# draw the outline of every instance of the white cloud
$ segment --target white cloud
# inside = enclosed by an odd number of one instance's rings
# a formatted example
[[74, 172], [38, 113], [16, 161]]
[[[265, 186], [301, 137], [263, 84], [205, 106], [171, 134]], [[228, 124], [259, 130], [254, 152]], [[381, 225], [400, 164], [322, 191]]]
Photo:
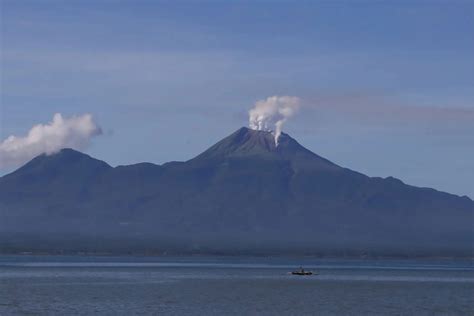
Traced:
[[258, 130], [272, 131], [275, 135], [275, 144], [278, 145], [278, 139], [281, 133], [283, 124], [292, 116], [297, 112], [300, 106], [300, 100], [298, 97], [288, 96], [273, 96], [263, 100], [257, 101], [254, 106], [249, 112], [249, 126], [251, 129]]
[[39, 124], [32, 127], [26, 136], [22, 137], [16, 136], [10, 136], [0, 143], [0, 169], [20, 166], [41, 153], [51, 154], [56, 152], [63, 148], [71, 148], [81, 150], [88, 146], [92, 137], [102, 134], [102, 130], [94, 121], [91, 114], [87, 114], [65, 118], [60, 113], [56, 113], [50, 123], [46, 124]]

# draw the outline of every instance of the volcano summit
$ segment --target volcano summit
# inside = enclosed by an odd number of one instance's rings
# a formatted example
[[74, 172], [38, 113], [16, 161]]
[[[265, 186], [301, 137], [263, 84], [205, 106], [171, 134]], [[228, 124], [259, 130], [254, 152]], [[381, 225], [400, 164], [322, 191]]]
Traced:
[[408, 185], [397, 179], [370, 177], [339, 166], [306, 149], [284, 132], [280, 135], [277, 146], [273, 133], [241, 128], [189, 161], [158, 165], [147, 163], [114, 167], [69, 148], [51, 155], [40, 155], [12, 173], [0, 178], [0, 252], [36, 251], [57, 252], [77, 252], [158, 253], [165, 252], [190, 253], [307, 254], [341, 256], [345, 255], [430, 256], [474, 256], [474, 202], [468, 198]]

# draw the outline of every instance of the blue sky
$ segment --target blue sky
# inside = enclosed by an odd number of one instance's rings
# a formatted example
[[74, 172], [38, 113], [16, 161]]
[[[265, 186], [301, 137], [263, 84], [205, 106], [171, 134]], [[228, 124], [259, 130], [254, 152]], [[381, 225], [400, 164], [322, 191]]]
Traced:
[[189, 159], [248, 122], [248, 111], [256, 101], [274, 95], [298, 96], [304, 103], [300, 113], [285, 125], [284, 130], [309, 149], [343, 166], [374, 176], [394, 176], [410, 184], [430, 187], [474, 198], [474, 1], [317, 1], [309, 2], [237, 1], [193, 2], [176, 1], [4, 1], [2, 5], [2, 32], [0, 130], [1, 141], [11, 135], [25, 135], [34, 124], [50, 122], [55, 112], [66, 116], [91, 113], [105, 133], [95, 138], [86, 152], [115, 165], [147, 161], [156, 163]]

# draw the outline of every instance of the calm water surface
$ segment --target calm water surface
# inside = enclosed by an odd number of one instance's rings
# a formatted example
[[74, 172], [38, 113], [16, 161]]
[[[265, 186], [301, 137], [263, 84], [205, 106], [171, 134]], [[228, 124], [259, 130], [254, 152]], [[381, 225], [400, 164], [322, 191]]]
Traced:
[[[46, 256], [0, 256], [0, 315], [196, 315], [474, 315], [474, 265], [472, 261], [403, 261], [321, 260], [305, 258], [181, 257], [88, 257]], [[305, 277], [288, 275], [288, 272], [300, 266], [319, 272], [319, 275]]]

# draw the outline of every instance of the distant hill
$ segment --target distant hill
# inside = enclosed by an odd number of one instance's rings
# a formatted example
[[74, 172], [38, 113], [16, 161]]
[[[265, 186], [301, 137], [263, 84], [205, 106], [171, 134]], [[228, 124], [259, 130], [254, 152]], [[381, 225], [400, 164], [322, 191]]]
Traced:
[[55, 154], [38, 156], [14, 172], [0, 178], [0, 252], [38, 251], [55, 252], [115, 252], [156, 253], [167, 252], [188, 253], [267, 254], [307, 254], [336, 256], [474, 256], [474, 203], [471, 199], [429, 189], [410, 186], [395, 178], [373, 178], [339, 166], [309, 151], [288, 135], [283, 133], [276, 147], [272, 133], [241, 128], [191, 160], [158, 165], [147, 163], [115, 167], [71, 149], [64, 149]]

